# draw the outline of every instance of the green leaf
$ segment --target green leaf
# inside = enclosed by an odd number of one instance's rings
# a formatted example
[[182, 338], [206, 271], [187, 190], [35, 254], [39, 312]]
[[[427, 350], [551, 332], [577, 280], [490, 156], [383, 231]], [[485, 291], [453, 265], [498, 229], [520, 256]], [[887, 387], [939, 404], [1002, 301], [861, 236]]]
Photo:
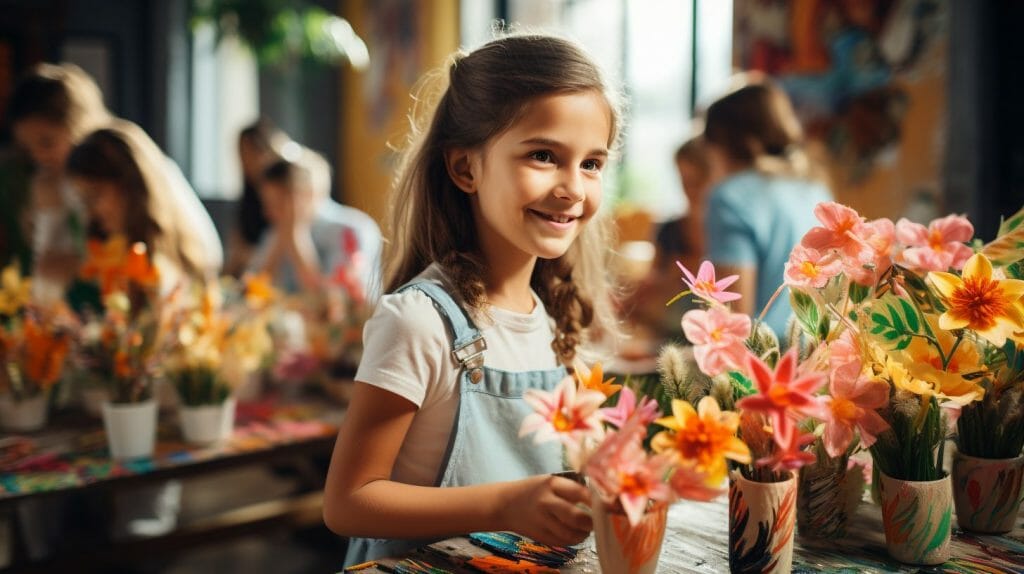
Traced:
[[1018, 212], [1003, 221], [1000, 226], [997, 235], [1003, 235], [1017, 229], [1024, 224], [1024, 206]]
[[901, 339], [894, 348], [896, 350], [901, 350], [906, 349], [909, 345], [913, 337], [906, 337]]
[[878, 325], [886, 327], [892, 327], [892, 326], [887, 317], [886, 317], [880, 313], [875, 312], [871, 314], [872, 321]]
[[734, 390], [734, 398], [737, 399], [752, 395], [756, 393], [756, 389], [751, 379], [750, 379], [743, 374], [737, 371], [730, 371], [728, 374]]
[[870, 295], [871, 289], [870, 287], [860, 285], [854, 282], [851, 282], [849, 288], [849, 298], [852, 303], [858, 304], [865, 300]]
[[811, 337], [817, 337], [820, 331], [820, 327], [823, 316], [827, 317], [827, 314], [822, 312], [813, 298], [797, 289], [791, 287], [790, 292], [791, 304], [795, 315], [803, 330]]
[[893, 321], [892, 325], [895, 330], [903, 332], [907, 331], [907, 328], [904, 323], [901, 319], [899, 314], [895, 307], [891, 305], [887, 305], [888, 312]]
[[907, 324], [914, 333], [920, 333], [920, 323], [917, 312], [910, 303], [903, 299], [898, 299], [906, 318]]

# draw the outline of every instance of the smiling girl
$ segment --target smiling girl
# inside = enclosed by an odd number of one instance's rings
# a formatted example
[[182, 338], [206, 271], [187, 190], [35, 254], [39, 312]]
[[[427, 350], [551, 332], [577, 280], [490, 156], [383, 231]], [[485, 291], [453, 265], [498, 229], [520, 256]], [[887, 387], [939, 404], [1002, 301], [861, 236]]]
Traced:
[[352, 538], [346, 564], [402, 553], [433, 539], [475, 531], [512, 530], [551, 545], [579, 543], [591, 529], [589, 514], [576, 505], [589, 503], [586, 487], [552, 474], [564, 469], [558, 445], [534, 445], [516, 436], [522, 419], [531, 412], [521, 397], [528, 388], [551, 390], [565, 375], [580, 346], [611, 327], [603, 257], [605, 245], [598, 213], [602, 197], [602, 174], [617, 137], [620, 116], [615, 99], [592, 60], [574, 43], [548, 36], [520, 35], [495, 40], [466, 55], [456, 55], [443, 73], [448, 81], [423, 130], [416, 130], [394, 184], [388, 246], [384, 262], [384, 294], [364, 332], [365, 349], [352, 399], [336, 443], [327, 482], [323, 517], [333, 531]]

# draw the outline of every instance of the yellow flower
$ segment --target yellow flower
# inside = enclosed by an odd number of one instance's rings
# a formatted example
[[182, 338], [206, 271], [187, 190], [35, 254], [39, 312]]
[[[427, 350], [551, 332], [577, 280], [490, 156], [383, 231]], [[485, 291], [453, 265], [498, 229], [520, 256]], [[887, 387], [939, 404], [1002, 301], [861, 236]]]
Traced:
[[974, 254], [964, 265], [962, 278], [946, 272], [930, 272], [928, 278], [946, 301], [947, 310], [939, 319], [939, 326], [946, 330], [968, 328], [997, 346], [1002, 346], [1007, 338], [1024, 329], [1024, 312], [1019, 302], [1024, 293], [1024, 281], [1012, 279], [994, 279], [992, 265], [983, 254]]
[[0, 315], [13, 315], [30, 302], [31, 288], [31, 280], [22, 277], [16, 264], [12, 264], [4, 268], [0, 280]]
[[[938, 350], [923, 338], [914, 338], [905, 350], [899, 353], [909, 375], [930, 385], [940, 398], [945, 398], [964, 404], [981, 399], [984, 395], [984, 388], [973, 380], [968, 379], [964, 376], [977, 372], [982, 365], [982, 361], [976, 345], [970, 339], [964, 339], [956, 349], [945, 368]], [[937, 328], [934, 316], [924, 315], [929, 324], [943, 353], [948, 355], [955, 343], [954, 337], [948, 332]]]
[[720, 484], [727, 472], [726, 458], [743, 463], [751, 463], [750, 451], [746, 444], [736, 436], [740, 418], [736, 412], [721, 411], [717, 402], [712, 397], [705, 397], [699, 402], [697, 411], [686, 401], [675, 399], [672, 403], [673, 416], [662, 418], [654, 422], [670, 430], [658, 433], [652, 440], [651, 446], [657, 452], [673, 451], [681, 460], [695, 462], [697, 471], [706, 474], [708, 484]]
[[613, 384], [614, 377], [604, 380], [602, 366], [600, 362], [594, 364], [593, 369], [588, 369], [581, 361], [577, 360], [574, 364], [574, 369], [575, 375], [581, 389], [589, 389], [601, 392], [606, 398], [610, 397], [619, 391], [623, 385]]

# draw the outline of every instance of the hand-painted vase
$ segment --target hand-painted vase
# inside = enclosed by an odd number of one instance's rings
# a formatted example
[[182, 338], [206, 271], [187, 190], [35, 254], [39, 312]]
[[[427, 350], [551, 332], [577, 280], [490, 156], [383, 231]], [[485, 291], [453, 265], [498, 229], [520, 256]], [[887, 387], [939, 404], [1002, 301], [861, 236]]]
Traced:
[[592, 516], [598, 556], [602, 572], [629, 574], [653, 574], [656, 570], [666, 529], [668, 504], [658, 503], [648, 510], [637, 525], [631, 525], [625, 513], [620, 509], [609, 508], [595, 492], [592, 499]]
[[952, 472], [953, 494], [958, 522], [961, 528], [967, 531], [986, 534], [1001, 534], [1013, 530], [1022, 498], [1022, 480], [1024, 476], [1024, 456], [1008, 459], [987, 459], [974, 457], [956, 452], [953, 459]]
[[892, 478], [884, 473], [879, 473], [883, 524], [888, 552], [892, 558], [904, 563], [918, 565], [937, 565], [949, 560], [952, 511], [952, 492], [949, 476], [933, 481], [909, 481]]
[[798, 478], [797, 512], [796, 517], [798, 534], [803, 537], [819, 539], [836, 540], [845, 536], [849, 518], [855, 511], [863, 489], [864, 481], [860, 472], [847, 473], [848, 456], [833, 458], [827, 456], [822, 448], [815, 463], [800, 468]]
[[730, 477], [729, 498], [729, 555], [730, 571], [734, 574], [788, 573], [792, 567], [797, 491], [797, 478], [793, 476], [783, 482], [765, 483], [752, 481], [742, 477], [739, 473], [733, 472]]

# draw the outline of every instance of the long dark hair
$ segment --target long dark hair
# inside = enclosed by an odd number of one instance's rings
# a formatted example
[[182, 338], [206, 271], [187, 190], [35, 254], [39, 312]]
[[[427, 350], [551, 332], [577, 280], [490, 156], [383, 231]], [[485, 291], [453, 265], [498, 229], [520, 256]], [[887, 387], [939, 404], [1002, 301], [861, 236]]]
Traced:
[[129, 121], [117, 120], [106, 127], [90, 134], [72, 150], [67, 162], [67, 172], [72, 176], [114, 183], [121, 194], [125, 209], [124, 234], [129, 243], [144, 242], [152, 254], [160, 254], [181, 267], [187, 274], [200, 276], [210, 269], [208, 259], [197, 234], [188, 229], [189, 220], [166, 174], [163, 154], [141, 128]]
[[[549, 95], [594, 92], [603, 95], [610, 108], [612, 130], [608, 147], [616, 144], [621, 118], [617, 96], [606, 83], [598, 67], [580, 47], [569, 40], [545, 35], [511, 35], [492, 41], [468, 54], [455, 54], [446, 67], [423, 81], [418, 91], [417, 106], [412, 112], [413, 130], [393, 186], [388, 235], [384, 258], [384, 290], [389, 293], [410, 280], [433, 262], [440, 262], [464, 301], [473, 309], [485, 304], [485, 263], [479, 251], [477, 234], [468, 195], [460, 191], [449, 177], [444, 158], [447, 149], [478, 149], [516, 123], [534, 99]], [[596, 321], [604, 329], [612, 328], [604, 259], [608, 251], [601, 220], [594, 218], [566, 254], [554, 260], [538, 260], [530, 283], [556, 322], [556, 337], [552, 346], [563, 362], [571, 361], [587, 327]]]

